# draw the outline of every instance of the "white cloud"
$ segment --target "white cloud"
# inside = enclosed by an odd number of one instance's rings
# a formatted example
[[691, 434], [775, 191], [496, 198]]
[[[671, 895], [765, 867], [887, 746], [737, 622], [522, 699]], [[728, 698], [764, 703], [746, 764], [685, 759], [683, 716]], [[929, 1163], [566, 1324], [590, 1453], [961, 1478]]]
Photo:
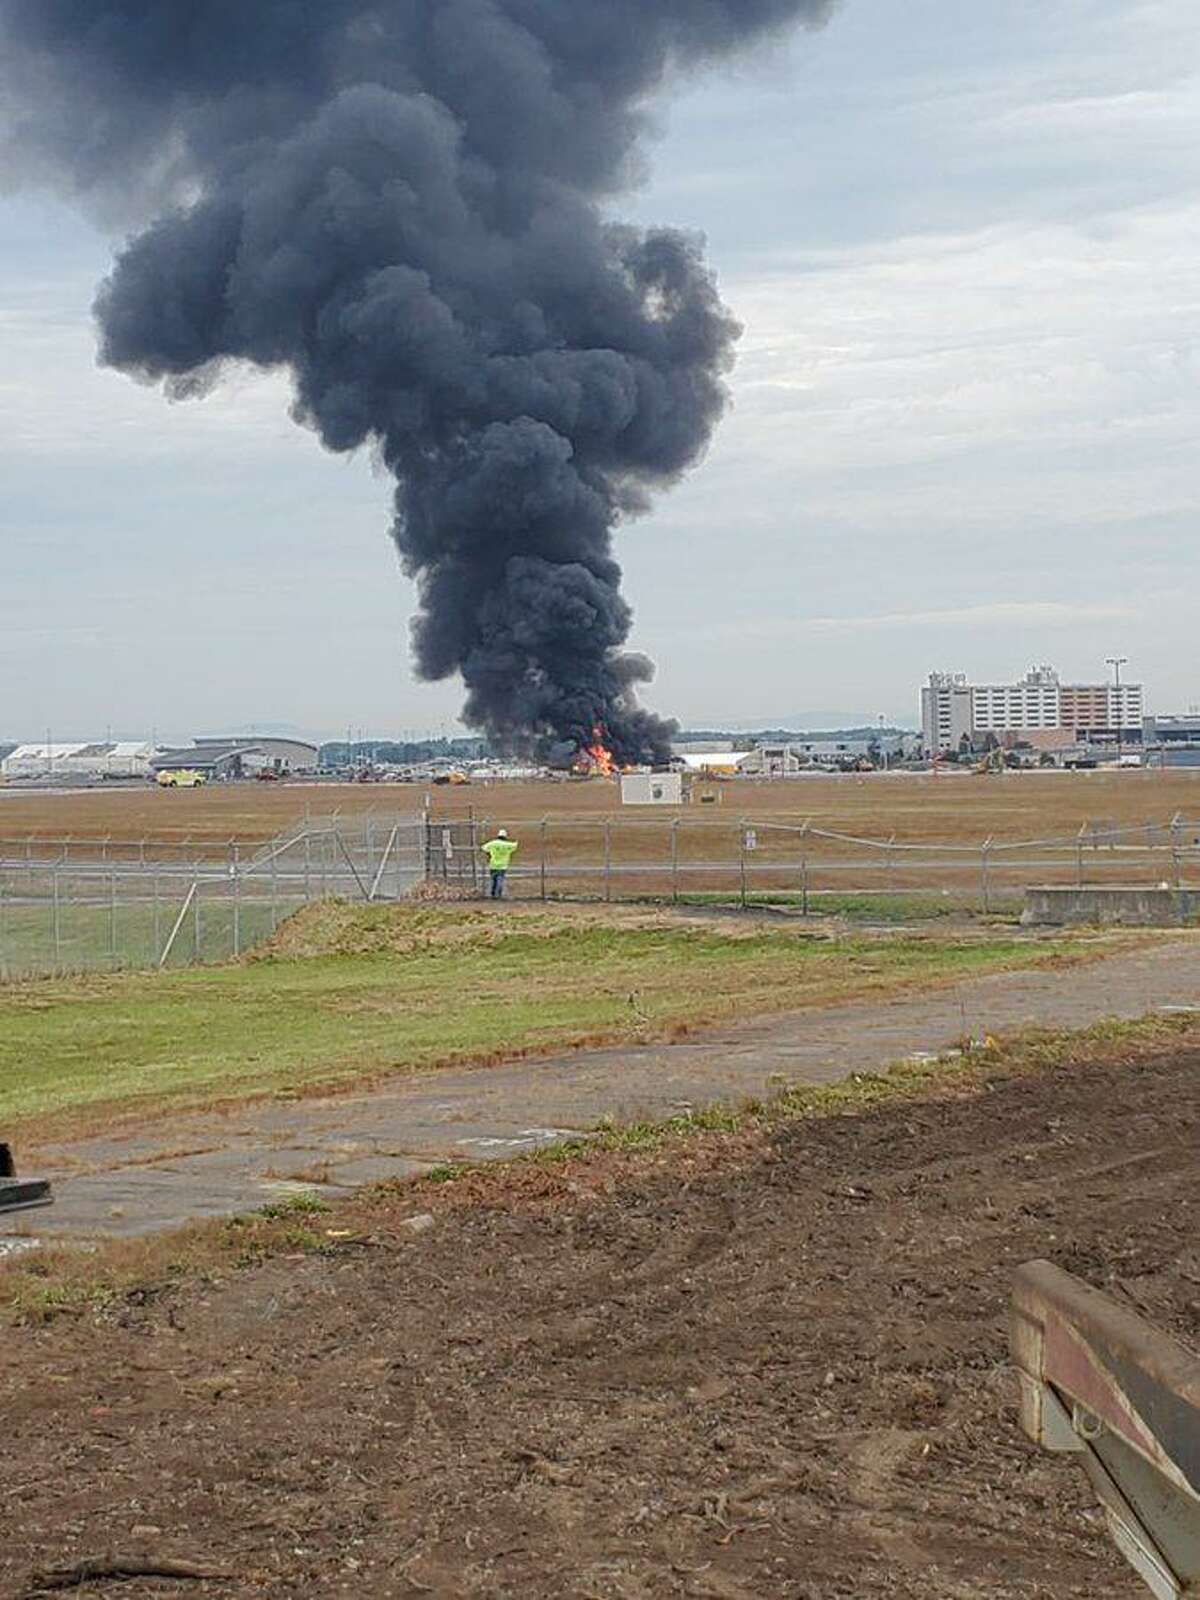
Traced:
[[1141, 616], [1141, 607], [1118, 603], [1080, 603], [1039, 600], [1015, 600], [948, 608], [840, 615], [767, 615], [745, 622], [725, 619], [717, 615], [709, 619], [704, 628], [705, 642], [802, 642], [818, 636], [847, 636], [910, 632], [919, 637], [930, 630], [951, 631], [990, 628], [1035, 628], [1055, 636], [1063, 629], [1086, 628], [1096, 623], [1131, 622]]
[[[794, 505], [807, 526], [879, 528], [915, 563], [922, 558], [916, 540], [931, 530], [962, 539], [962, 578], [987, 566], [979, 539], [1114, 529], [1154, 517], [1188, 517], [1196, 511], [1198, 485], [1192, 442], [1200, 431], [1200, 309], [1193, 264], [1200, 253], [1200, 205], [1095, 215], [1083, 223], [1008, 224], [957, 235], [912, 236], [836, 251], [777, 253], [756, 274], [726, 286], [748, 329], [735, 382], [736, 404], [691, 511], [708, 519], [779, 516], [781, 506]], [[754, 505], [747, 513], [746, 484], [755, 484]]]
[[1099, 621], [1130, 620], [1138, 615], [1137, 608], [1121, 604], [1071, 603], [1033, 600], [1004, 602], [947, 609], [841, 617], [835, 616], [798, 619], [794, 626], [826, 633], [854, 633], [942, 627], [974, 629], [981, 626], [1021, 624], [1055, 628], [1080, 626]]
[[1194, 76], [1168, 88], [1156, 90], [1136, 90], [1107, 94], [1080, 95], [1018, 106], [1000, 112], [991, 124], [997, 132], [1025, 132], [1041, 137], [1049, 134], [1102, 136], [1116, 132], [1128, 134], [1152, 134], [1174, 128], [1189, 135], [1194, 129], [1196, 99], [1200, 83]]

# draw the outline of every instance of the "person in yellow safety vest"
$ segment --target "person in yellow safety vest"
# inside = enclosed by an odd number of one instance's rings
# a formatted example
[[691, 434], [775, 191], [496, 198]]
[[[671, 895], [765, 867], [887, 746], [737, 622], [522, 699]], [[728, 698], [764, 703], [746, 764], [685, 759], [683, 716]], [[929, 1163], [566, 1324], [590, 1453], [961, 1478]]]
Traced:
[[506, 830], [501, 827], [493, 839], [486, 842], [482, 847], [483, 852], [487, 858], [491, 879], [491, 899], [503, 899], [505, 890], [506, 876], [513, 858], [519, 847], [516, 841], [511, 840]]

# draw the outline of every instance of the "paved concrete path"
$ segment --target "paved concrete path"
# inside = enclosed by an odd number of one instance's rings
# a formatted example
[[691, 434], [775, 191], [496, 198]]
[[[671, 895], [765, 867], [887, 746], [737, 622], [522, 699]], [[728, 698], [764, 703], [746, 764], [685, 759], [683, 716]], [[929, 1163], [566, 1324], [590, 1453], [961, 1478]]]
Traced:
[[591, 1129], [602, 1119], [661, 1119], [683, 1111], [771, 1094], [788, 1084], [822, 1084], [920, 1052], [943, 1052], [968, 1035], [1010, 1032], [1027, 1026], [1082, 1027], [1108, 1016], [1130, 1018], [1161, 1008], [1200, 1008], [1200, 940], [1186, 937], [1080, 966], [984, 976], [933, 990], [783, 1014], [724, 1027], [683, 1042], [585, 1051], [489, 1068], [443, 1071], [400, 1080], [364, 1093], [255, 1103], [221, 1113], [182, 1114], [117, 1137], [95, 1138], [42, 1152], [57, 1187], [54, 1207], [0, 1219], [0, 1253], [23, 1235], [93, 1237], [151, 1233], [194, 1218], [242, 1213], [320, 1181], [333, 1196], [365, 1183], [419, 1173], [438, 1161], [510, 1157]]

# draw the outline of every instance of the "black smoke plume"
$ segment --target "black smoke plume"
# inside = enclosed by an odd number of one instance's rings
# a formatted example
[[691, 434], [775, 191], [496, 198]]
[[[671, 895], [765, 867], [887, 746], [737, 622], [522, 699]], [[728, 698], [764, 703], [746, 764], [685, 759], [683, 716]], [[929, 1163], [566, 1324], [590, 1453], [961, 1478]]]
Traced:
[[461, 672], [467, 691], [464, 719], [507, 746], [564, 754], [590, 742], [597, 726], [622, 762], [663, 757], [672, 727], [637, 707], [636, 686], [653, 673], [646, 659], [621, 652], [632, 625], [612, 550], [614, 528], [699, 458], [721, 413], [737, 326], [721, 302], [697, 240], [670, 230], [640, 231], [606, 221], [605, 202], [635, 181], [648, 99], [673, 74], [712, 62], [795, 22], [820, 23], [833, 0], [0, 0], [1, 161], [20, 180], [53, 182], [137, 226], [97, 298], [103, 361], [184, 397], [207, 391], [230, 360], [292, 372], [296, 415], [334, 452], [373, 444], [397, 480], [394, 536], [422, 600], [413, 638], [418, 671], [430, 680]]

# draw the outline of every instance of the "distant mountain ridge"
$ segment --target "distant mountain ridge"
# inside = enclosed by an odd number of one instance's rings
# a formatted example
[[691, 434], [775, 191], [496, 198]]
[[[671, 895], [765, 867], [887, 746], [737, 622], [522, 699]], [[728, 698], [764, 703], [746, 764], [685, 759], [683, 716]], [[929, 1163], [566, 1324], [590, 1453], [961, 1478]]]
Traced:
[[[704, 726], [718, 726], [735, 733], [745, 733], [766, 728], [787, 730], [812, 736], [819, 732], [868, 728], [878, 730], [881, 712], [870, 713], [859, 710], [824, 710], [749, 720], [744, 718], [728, 719], [704, 719]], [[907, 730], [912, 727], [912, 712], [899, 713], [883, 711], [886, 728]]]
[[832, 742], [856, 740], [868, 741], [880, 735], [897, 736], [916, 731], [898, 724], [873, 722], [846, 726], [822, 728], [799, 727], [794, 723], [787, 726], [751, 727], [743, 725], [709, 729], [683, 729], [676, 737], [676, 743], [719, 741], [750, 743], [761, 741]]

